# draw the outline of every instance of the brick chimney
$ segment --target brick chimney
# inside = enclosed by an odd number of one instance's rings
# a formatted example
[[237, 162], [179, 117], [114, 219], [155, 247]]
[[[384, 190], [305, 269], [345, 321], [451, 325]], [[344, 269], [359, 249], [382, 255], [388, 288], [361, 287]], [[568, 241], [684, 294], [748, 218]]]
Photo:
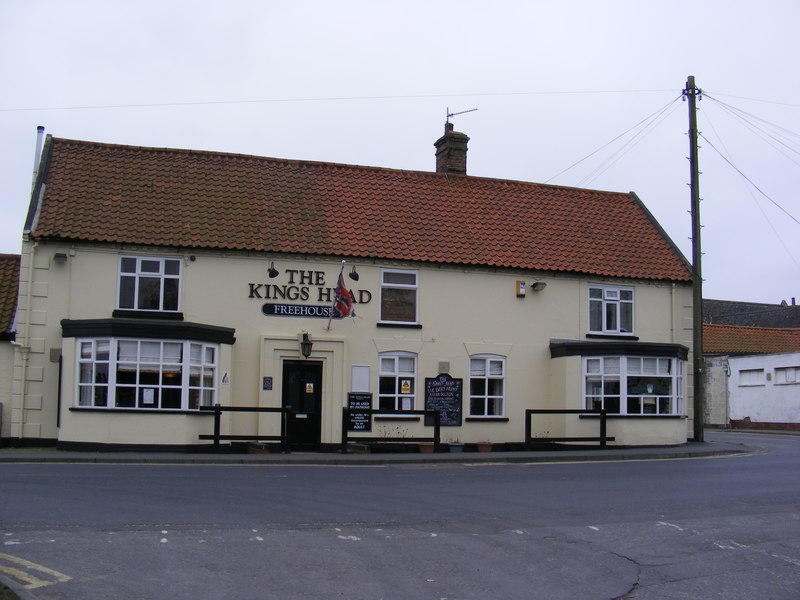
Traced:
[[454, 131], [453, 124], [448, 121], [445, 125], [445, 134], [435, 142], [436, 154], [436, 172], [466, 175], [467, 144], [470, 138], [466, 135], [462, 133]]

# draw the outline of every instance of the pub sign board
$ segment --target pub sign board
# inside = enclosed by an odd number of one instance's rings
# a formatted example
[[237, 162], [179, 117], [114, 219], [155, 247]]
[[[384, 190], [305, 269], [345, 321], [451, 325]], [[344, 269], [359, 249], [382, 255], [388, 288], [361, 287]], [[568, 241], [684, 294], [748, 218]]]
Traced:
[[[463, 379], [453, 379], [449, 374], [441, 374], [434, 378], [425, 378], [425, 409], [440, 411], [440, 426], [462, 426], [462, 401]], [[429, 426], [433, 425], [433, 418], [426, 415], [425, 424]]]
[[372, 393], [354, 393], [352, 392], [348, 394], [348, 402], [349, 416], [347, 424], [348, 431], [357, 431], [372, 432], [372, 420], [370, 411], [372, 407]]

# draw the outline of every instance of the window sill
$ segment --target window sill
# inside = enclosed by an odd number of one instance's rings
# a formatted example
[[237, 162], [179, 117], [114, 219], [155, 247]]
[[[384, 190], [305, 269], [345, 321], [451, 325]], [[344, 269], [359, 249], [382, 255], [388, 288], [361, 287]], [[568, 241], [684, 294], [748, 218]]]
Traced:
[[116, 309], [112, 313], [113, 318], [153, 319], [159, 319], [183, 321], [184, 320], [184, 316], [182, 312], [172, 311], [148, 311], [138, 310]]
[[601, 333], [587, 333], [585, 337], [589, 339], [612, 339], [617, 340], [621, 339], [623, 340], [638, 341], [640, 337], [630, 334], [623, 334]]
[[153, 409], [131, 408], [86, 407], [69, 407], [70, 412], [95, 412], [125, 414], [155, 414], [203, 416], [213, 416], [214, 411], [202, 411], [198, 409], [187, 410], [177, 409]]
[[420, 421], [421, 417], [414, 415], [393, 415], [389, 413], [383, 413], [374, 415], [374, 421], [394, 421], [415, 422]]
[[470, 422], [507, 422], [510, 420], [508, 417], [496, 416], [469, 416], [465, 417], [465, 421]]
[[382, 322], [377, 322], [376, 325], [377, 327], [386, 328], [397, 328], [418, 329], [422, 329], [422, 325], [418, 323], [404, 323]]
[[[605, 418], [610, 419], [675, 419], [687, 419], [687, 415], [653, 414], [607, 414]], [[587, 415], [579, 415], [579, 419], [599, 419], [601, 415], [592, 414]]]

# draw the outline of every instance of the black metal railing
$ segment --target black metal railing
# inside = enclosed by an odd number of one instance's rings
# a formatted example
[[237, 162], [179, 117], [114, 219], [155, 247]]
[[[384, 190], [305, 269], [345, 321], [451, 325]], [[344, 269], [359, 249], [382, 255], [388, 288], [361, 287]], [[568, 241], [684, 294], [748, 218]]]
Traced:
[[[289, 412], [291, 407], [243, 407], [223, 406], [216, 404], [213, 406], [205, 406], [199, 407], [201, 411], [214, 411], [214, 433], [209, 435], [207, 434], [201, 434], [198, 439], [205, 440], [213, 440], [214, 449], [219, 449], [220, 441], [280, 441], [282, 451], [289, 452], [286, 423], [286, 416]], [[281, 431], [280, 435], [241, 435], [221, 434], [221, 416], [222, 412], [244, 412], [267, 413], [277, 413], [281, 414]]]
[[[341, 451], [346, 454], [349, 441], [358, 442], [409, 443], [432, 443], [434, 452], [440, 452], [441, 440], [440, 430], [441, 413], [437, 410], [409, 410], [389, 411], [378, 409], [351, 409], [344, 406], [342, 416]], [[368, 415], [371, 423], [372, 416], [376, 414], [393, 417], [403, 415], [425, 415], [424, 427], [433, 426], [433, 437], [410, 437], [352, 436], [351, 433], [357, 433], [357, 430], [350, 431], [351, 414]], [[432, 425], [428, 424], [428, 418], [432, 419]]]
[[[530, 447], [534, 442], [538, 443], [581, 442], [599, 442], [600, 448], [605, 448], [608, 441], [615, 441], [615, 437], [607, 435], [607, 411], [603, 409], [598, 410], [588, 409], [526, 409], [525, 414], [525, 444]], [[532, 428], [531, 417], [535, 414], [587, 414], [599, 415], [599, 430], [599, 436], [577, 437], [532, 437]]]

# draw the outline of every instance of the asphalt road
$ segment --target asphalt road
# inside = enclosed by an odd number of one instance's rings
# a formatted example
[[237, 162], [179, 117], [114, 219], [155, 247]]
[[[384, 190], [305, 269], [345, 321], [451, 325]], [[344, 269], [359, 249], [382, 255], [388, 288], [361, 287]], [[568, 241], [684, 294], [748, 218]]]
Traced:
[[759, 450], [749, 456], [709, 459], [525, 465], [413, 465], [344, 467], [52, 464], [0, 464], [0, 580], [30, 599], [94, 600], [99, 599], [403, 599], [663, 599], [667, 598], [800, 599], [800, 436], [708, 432], [708, 436], [733, 436]]

